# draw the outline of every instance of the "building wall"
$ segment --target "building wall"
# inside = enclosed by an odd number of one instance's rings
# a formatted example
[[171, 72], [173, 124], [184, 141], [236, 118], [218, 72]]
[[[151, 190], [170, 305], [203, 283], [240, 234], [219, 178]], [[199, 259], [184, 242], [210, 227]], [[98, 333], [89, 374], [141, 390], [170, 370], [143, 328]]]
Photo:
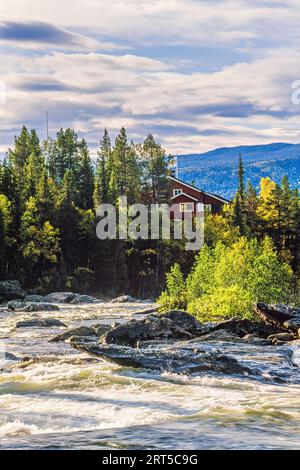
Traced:
[[[224, 204], [223, 202], [215, 198], [193, 188], [188, 187], [181, 183], [176, 181], [176, 182], [171, 180], [172, 184], [172, 193], [174, 189], [181, 189], [185, 193], [190, 196], [197, 199], [198, 202], [202, 202], [205, 205], [211, 205], [211, 213], [219, 213], [221, 210]], [[173, 200], [174, 204], [178, 204], [178, 209], [176, 212], [181, 219], [182, 215], [180, 211], [179, 204], [182, 203], [188, 203], [193, 202], [196, 204], [196, 201], [190, 200], [187, 196], [183, 195], [179, 195], [175, 200]], [[196, 206], [195, 207], [194, 215], [196, 212]]]

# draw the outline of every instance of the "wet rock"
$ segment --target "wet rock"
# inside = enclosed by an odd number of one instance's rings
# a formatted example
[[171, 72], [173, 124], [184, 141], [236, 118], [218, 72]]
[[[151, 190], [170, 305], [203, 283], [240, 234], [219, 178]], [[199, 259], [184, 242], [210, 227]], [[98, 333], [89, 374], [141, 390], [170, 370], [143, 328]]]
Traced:
[[103, 342], [109, 344], [113, 343], [121, 345], [135, 346], [138, 341], [144, 341], [162, 339], [188, 339], [196, 336], [201, 332], [203, 332], [203, 325], [196, 320], [192, 315], [181, 311], [171, 311], [167, 313], [159, 315], [149, 315], [145, 320], [132, 320], [126, 323], [116, 327], [106, 333], [103, 338]]
[[49, 303], [71, 303], [75, 298], [77, 294], [70, 292], [59, 292], [55, 293], [52, 293], [47, 295], [42, 298], [42, 302]]
[[299, 316], [292, 318], [284, 322], [283, 326], [288, 330], [295, 332], [299, 332], [298, 331], [300, 327], [300, 316]]
[[162, 351], [159, 349], [144, 349], [142, 350], [124, 346], [114, 345], [101, 345], [75, 337], [71, 339], [71, 345], [78, 350], [86, 352], [101, 359], [123, 366], [129, 367], [150, 369], [154, 370], [189, 374], [199, 372], [214, 372], [228, 374], [247, 374], [252, 375], [252, 371], [248, 368], [243, 366], [234, 358], [218, 353], [209, 353], [192, 349], [182, 348], [172, 348]]
[[97, 336], [100, 337], [101, 337], [109, 331], [112, 327], [109, 325], [99, 324], [97, 325], [93, 325], [93, 327]]
[[278, 333], [278, 328], [271, 325], [266, 325], [265, 323], [257, 321], [252, 321], [248, 319], [243, 319], [239, 317], [233, 317], [233, 318], [218, 323], [211, 326], [208, 325], [210, 331], [225, 330], [240, 337], [243, 337], [250, 334], [260, 338], [266, 338], [272, 334]]
[[157, 307], [153, 307], [153, 308], [144, 309], [133, 313], [135, 314], [133, 315], [146, 315], [154, 313], [156, 313], [158, 309]]
[[243, 341], [242, 340], [242, 338], [224, 329], [220, 329], [211, 332], [202, 336], [203, 335], [200, 336], [199, 341], [217, 341], [232, 342], [234, 343]]
[[8, 309], [19, 312], [31, 312], [50, 311], [59, 311], [59, 307], [58, 306], [53, 304], [40, 302], [10, 301], [7, 305]]
[[294, 334], [292, 333], [284, 332], [286, 333], [281, 333], [270, 335], [268, 338], [268, 340], [271, 340], [272, 342], [276, 342], [277, 340], [282, 342], [286, 342], [294, 340], [295, 338]]
[[26, 304], [26, 306], [20, 309], [17, 309], [18, 311], [23, 312], [31, 312], [58, 311], [60, 310], [59, 306], [53, 304], [40, 302], [42, 303], [32, 303]]
[[18, 362], [23, 360], [19, 357], [18, 357], [11, 353], [7, 352], [1, 352], [0, 350], [0, 361], [5, 360], [5, 361]]
[[110, 301], [110, 303], [119, 303], [134, 302], [137, 300], [128, 295], [124, 295], [119, 297], [118, 297]]
[[23, 308], [27, 305], [27, 303], [20, 300], [12, 300], [7, 303], [7, 307], [9, 310], [13, 310], [13, 311], [22, 309]]
[[20, 282], [15, 280], [11, 280], [7, 281], [1, 281], [0, 284], [0, 301], [6, 301], [18, 299], [23, 299], [26, 295], [26, 291], [22, 289]]
[[17, 322], [15, 326], [16, 329], [23, 328], [30, 328], [37, 327], [41, 328], [56, 327], [68, 327], [64, 323], [59, 320], [55, 319], [45, 319], [43, 320], [36, 319], [32, 320], [28, 320]]
[[42, 295], [32, 294], [31, 295], [27, 295], [24, 299], [24, 302], [42, 302], [43, 298], [43, 296]]
[[78, 304], [86, 304], [101, 303], [102, 301], [94, 297], [87, 295], [85, 295], [75, 294], [75, 296], [71, 302], [69, 303], [77, 305]]
[[273, 342], [271, 340], [258, 337], [254, 334], [247, 334], [242, 338], [243, 342], [250, 343], [254, 345], [269, 345]]
[[262, 303], [257, 303], [254, 309], [255, 313], [265, 322], [276, 327], [282, 331], [286, 330], [291, 331], [296, 333], [300, 327], [300, 309], [285, 305], [269, 305]]
[[74, 336], [81, 337], [92, 336], [96, 336], [96, 333], [94, 328], [85, 326], [80, 326], [80, 327], [72, 329], [69, 330], [63, 333], [57, 335], [52, 338], [49, 342], [60, 342], [65, 341], [70, 338]]

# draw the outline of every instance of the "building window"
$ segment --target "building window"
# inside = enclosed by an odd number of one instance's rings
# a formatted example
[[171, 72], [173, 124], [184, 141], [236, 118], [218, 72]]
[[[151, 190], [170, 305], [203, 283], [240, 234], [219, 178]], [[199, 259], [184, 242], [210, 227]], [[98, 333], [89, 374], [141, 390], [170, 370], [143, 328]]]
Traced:
[[174, 197], [179, 195], [182, 194], [182, 189], [174, 189], [173, 191], [173, 195]]
[[211, 212], [212, 210], [212, 206], [210, 204], [206, 204], [205, 206], [204, 204], [204, 211], [207, 212]]
[[180, 212], [193, 212], [194, 210], [194, 203], [181, 203], [180, 206]]

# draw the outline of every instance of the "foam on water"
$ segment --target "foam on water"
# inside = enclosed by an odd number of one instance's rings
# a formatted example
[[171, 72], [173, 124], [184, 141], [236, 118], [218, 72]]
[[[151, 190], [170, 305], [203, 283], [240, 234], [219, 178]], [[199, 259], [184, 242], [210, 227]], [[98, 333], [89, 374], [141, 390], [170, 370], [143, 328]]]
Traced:
[[[48, 343], [49, 338], [59, 331], [55, 329], [12, 330], [5, 340], [8, 351], [21, 356], [30, 353], [34, 360], [25, 367], [21, 364], [8, 363], [0, 376], [0, 438], [10, 442], [12, 447], [16, 446], [19, 438], [26, 436], [26, 445], [29, 449], [38, 438], [39, 445], [48, 442], [49, 436], [64, 435], [66, 442], [73, 442], [76, 434], [108, 430], [118, 436], [122, 430], [143, 426], [145, 443], [153, 426], [163, 426], [170, 434], [170, 439], [175, 439], [174, 433], [178, 426], [181, 430], [181, 448], [190, 447], [192, 434], [195, 443], [205, 430], [211, 429], [215, 435], [235, 434], [237, 429], [245, 436], [251, 436], [251, 445], [259, 447], [261, 442], [272, 443], [276, 434], [276, 442], [285, 448], [286, 432], [290, 437], [290, 442], [300, 442], [300, 385], [281, 385], [260, 382], [252, 379], [209, 374], [189, 376], [166, 373], [158, 373], [121, 367], [92, 359], [63, 343]], [[95, 323], [102, 321], [108, 322], [107, 309], [101, 305], [93, 309], [80, 306], [63, 309], [59, 312], [61, 319], [70, 326]], [[2, 331], [12, 328], [17, 316], [8, 315], [1, 320]], [[113, 307], [113, 318], [122, 317], [123, 307]], [[295, 345], [293, 361], [299, 361], [299, 346]], [[123, 319], [130, 318], [130, 306], [127, 306]], [[130, 437], [121, 435], [124, 446]], [[190, 426], [191, 420], [198, 424], [195, 429]], [[88, 434], [83, 434], [81, 439], [88, 439]], [[17, 319], [23, 316], [18, 314]]]

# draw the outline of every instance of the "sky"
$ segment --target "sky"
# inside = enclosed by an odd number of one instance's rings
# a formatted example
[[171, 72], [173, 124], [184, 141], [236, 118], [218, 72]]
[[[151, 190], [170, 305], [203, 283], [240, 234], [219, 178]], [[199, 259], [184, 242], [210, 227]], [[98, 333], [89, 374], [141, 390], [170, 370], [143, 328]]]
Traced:
[[263, 144], [271, 142], [300, 142], [300, 105], [292, 101], [293, 86], [300, 87], [300, 63], [300, 4], [299, 0], [213, 0], [53, 0], [47, 3], [36, 0], [1, 0], [0, 13], [0, 152], [6, 151], [23, 124], [38, 131], [42, 140], [46, 137], [45, 113], [48, 109], [50, 134], [53, 138], [60, 127], [73, 127], [82, 138], [86, 139], [94, 154], [106, 126], [113, 139], [121, 126], [125, 126], [130, 139], [140, 143], [150, 131], [170, 154], [198, 153], [225, 146]]

